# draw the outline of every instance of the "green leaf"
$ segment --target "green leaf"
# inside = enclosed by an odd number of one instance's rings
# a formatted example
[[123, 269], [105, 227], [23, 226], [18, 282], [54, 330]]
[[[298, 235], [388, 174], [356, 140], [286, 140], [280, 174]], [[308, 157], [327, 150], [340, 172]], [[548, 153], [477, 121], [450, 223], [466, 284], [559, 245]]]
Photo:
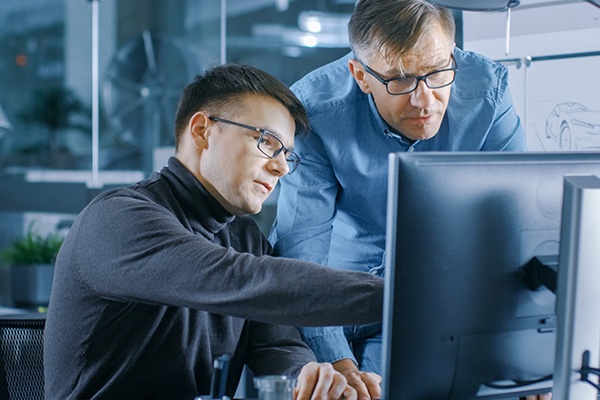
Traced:
[[0, 253], [0, 260], [12, 265], [26, 264], [53, 264], [64, 239], [63, 237], [57, 234], [51, 234], [43, 236], [33, 230], [31, 225], [26, 234], [22, 237], [16, 240], [8, 247]]

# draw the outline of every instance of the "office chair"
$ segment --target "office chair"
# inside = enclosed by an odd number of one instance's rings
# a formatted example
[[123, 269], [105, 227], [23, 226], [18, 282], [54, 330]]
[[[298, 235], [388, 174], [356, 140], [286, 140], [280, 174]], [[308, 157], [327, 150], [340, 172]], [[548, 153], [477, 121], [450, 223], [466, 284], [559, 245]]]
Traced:
[[33, 317], [21, 317], [13, 316], [0, 318], [0, 400], [39, 400], [44, 398], [43, 344], [43, 338], [46, 319], [37, 315]]

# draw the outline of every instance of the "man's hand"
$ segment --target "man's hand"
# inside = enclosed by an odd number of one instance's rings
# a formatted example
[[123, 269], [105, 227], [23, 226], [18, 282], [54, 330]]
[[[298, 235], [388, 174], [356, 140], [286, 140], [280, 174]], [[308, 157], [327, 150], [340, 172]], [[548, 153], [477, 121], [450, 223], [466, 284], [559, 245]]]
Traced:
[[327, 363], [322, 363], [310, 362], [303, 367], [298, 377], [296, 389], [296, 400], [336, 400], [340, 399], [349, 400], [357, 400], [357, 395], [355, 390], [349, 385], [343, 375], [335, 370], [331, 364]]
[[345, 377], [349, 385], [356, 390], [358, 400], [364, 400], [377, 399], [381, 398], [381, 376], [371, 372], [360, 372], [353, 361], [349, 359], [343, 359], [333, 363], [333, 367]]

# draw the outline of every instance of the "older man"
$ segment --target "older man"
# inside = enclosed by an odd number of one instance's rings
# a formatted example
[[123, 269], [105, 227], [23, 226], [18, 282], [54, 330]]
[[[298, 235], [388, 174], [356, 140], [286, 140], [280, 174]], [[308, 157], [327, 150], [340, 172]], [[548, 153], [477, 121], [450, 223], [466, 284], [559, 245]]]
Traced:
[[[451, 12], [423, 0], [358, 0], [348, 26], [351, 53], [310, 73], [293, 85], [292, 89], [307, 108], [311, 126], [311, 133], [298, 138], [295, 149], [303, 160], [303, 168], [296, 174], [283, 178], [277, 206], [277, 219], [270, 237], [277, 254], [327, 265], [336, 269], [368, 272], [379, 275], [384, 273], [388, 158], [389, 152], [439, 151], [526, 151], [525, 135], [511, 99], [506, 68], [482, 56], [454, 47], [455, 25]], [[320, 361], [333, 363], [359, 391], [359, 396], [377, 395], [379, 389], [373, 375], [358, 371], [381, 372], [381, 325], [373, 325], [303, 329], [303, 334]]]

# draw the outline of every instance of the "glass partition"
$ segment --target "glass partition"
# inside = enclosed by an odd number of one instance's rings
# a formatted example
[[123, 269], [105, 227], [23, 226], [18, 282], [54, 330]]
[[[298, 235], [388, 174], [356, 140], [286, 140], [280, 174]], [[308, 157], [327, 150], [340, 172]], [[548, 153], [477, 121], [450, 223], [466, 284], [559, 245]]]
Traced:
[[[23, 173], [33, 179], [86, 181], [93, 186], [136, 180], [161, 166], [168, 155], [172, 154], [174, 114], [180, 92], [194, 76], [210, 66], [225, 62], [247, 63], [268, 71], [289, 85], [311, 70], [348, 52], [346, 24], [354, 5], [351, 0], [136, 0], [0, 0], [0, 173]], [[90, 173], [97, 169], [99, 182], [91, 182]]]

